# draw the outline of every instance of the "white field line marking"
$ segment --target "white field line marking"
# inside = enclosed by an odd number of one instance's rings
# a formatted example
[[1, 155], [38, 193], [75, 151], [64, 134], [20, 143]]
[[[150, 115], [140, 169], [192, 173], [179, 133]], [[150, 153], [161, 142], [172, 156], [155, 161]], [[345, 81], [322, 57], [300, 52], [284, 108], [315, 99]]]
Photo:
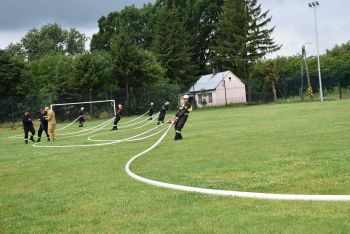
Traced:
[[153, 149], [160, 144], [167, 134], [171, 127], [170, 125], [167, 130], [163, 134], [154, 144], [145, 150], [134, 156], [129, 160], [125, 166], [125, 170], [128, 175], [134, 179], [141, 182], [155, 186], [170, 189], [189, 192], [194, 192], [204, 194], [223, 196], [229, 196], [247, 198], [263, 199], [272, 200], [294, 200], [317, 201], [350, 201], [350, 195], [317, 195], [295, 194], [280, 194], [266, 193], [246, 192], [226, 190], [210, 189], [180, 185], [162, 182], [149, 179], [140, 176], [134, 173], [129, 169], [133, 161], [142, 156]]

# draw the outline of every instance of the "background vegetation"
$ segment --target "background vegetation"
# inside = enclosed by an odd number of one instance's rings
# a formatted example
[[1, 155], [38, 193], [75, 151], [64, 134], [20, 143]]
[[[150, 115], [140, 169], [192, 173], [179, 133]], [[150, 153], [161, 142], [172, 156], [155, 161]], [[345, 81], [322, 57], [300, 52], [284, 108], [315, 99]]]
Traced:
[[[301, 87], [300, 66], [301, 62], [300, 55], [266, 60], [266, 55], [271, 54], [282, 46], [275, 43], [271, 35], [274, 29], [269, 11], [263, 12], [258, 0], [185, 0], [158, 0], [153, 4], [147, 4], [140, 8], [129, 6], [117, 12], [112, 12], [98, 20], [99, 31], [92, 36], [89, 50], [85, 49], [86, 36], [75, 29], [62, 29], [58, 24], [49, 24], [29, 30], [19, 43], [11, 44], [4, 50], [0, 50], [0, 98], [4, 107], [0, 111], [0, 122], [13, 120], [12, 115], [17, 116], [26, 109], [32, 111], [37, 111], [38, 106], [54, 103], [71, 101], [75, 102], [99, 99], [116, 99], [128, 109], [130, 114], [139, 113], [140, 109], [134, 105], [136, 99], [141, 100], [141, 97], [135, 97], [135, 90], [149, 90], [148, 96], [152, 96], [150, 87], [157, 87], [170, 95], [157, 96], [163, 101], [169, 96], [176, 96], [190, 87], [200, 75], [231, 69], [246, 85], [248, 102], [268, 102], [278, 99], [288, 99], [300, 96], [301, 90], [305, 95], [306, 87]], [[325, 96], [341, 87], [345, 93], [350, 81], [350, 41], [327, 51], [321, 58], [321, 63]], [[313, 92], [318, 93], [317, 69], [315, 56], [308, 59]], [[276, 80], [267, 79], [271, 63], [275, 69]], [[149, 104], [137, 103], [143, 106]]]

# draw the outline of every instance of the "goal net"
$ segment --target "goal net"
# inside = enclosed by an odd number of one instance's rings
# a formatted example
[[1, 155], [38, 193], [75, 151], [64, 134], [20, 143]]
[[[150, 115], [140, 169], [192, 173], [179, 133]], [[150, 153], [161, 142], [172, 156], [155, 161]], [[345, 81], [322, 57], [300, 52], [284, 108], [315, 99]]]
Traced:
[[80, 115], [79, 113], [82, 107], [85, 115], [88, 119], [103, 119], [112, 118], [115, 114], [115, 100], [102, 100], [100, 101], [79, 102], [73, 103], [63, 103], [51, 104], [51, 108], [55, 111], [56, 118], [58, 122], [63, 122], [67, 121], [67, 122], [76, 120]]

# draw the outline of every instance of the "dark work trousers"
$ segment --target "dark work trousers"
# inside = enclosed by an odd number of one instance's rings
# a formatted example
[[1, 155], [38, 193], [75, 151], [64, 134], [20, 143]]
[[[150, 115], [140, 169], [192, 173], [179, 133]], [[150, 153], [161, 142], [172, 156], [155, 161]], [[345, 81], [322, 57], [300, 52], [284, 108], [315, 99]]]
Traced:
[[114, 124], [113, 129], [116, 130], [117, 129], [117, 125], [121, 117], [120, 116], [116, 116], [114, 120]]
[[164, 122], [164, 117], [165, 119], [166, 112], [160, 112], [158, 119], [158, 121], [160, 121]]
[[79, 126], [82, 127], [85, 121], [84, 116], [80, 116], [79, 119]]
[[33, 126], [29, 126], [31, 127], [25, 127], [24, 130], [25, 137], [24, 135], [25, 140], [28, 140], [28, 134], [30, 131], [33, 137], [35, 134], [35, 130]]
[[184, 115], [180, 117], [178, 117], [178, 119], [175, 125], [175, 129], [177, 132], [181, 132], [181, 131], [185, 124], [187, 120], [188, 116], [189, 115]]
[[49, 137], [48, 130], [48, 125], [40, 124], [40, 127], [38, 131], [38, 138], [42, 138], [41, 137], [43, 130], [48, 138]]

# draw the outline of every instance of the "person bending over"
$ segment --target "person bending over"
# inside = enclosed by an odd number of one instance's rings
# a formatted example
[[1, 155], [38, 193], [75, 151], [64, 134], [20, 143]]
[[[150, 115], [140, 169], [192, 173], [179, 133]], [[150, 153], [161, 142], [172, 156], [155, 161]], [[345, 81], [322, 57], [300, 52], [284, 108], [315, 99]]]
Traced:
[[183, 138], [181, 132], [188, 118], [190, 112], [191, 114], [192, 110], [192, 99], [190, 99], [188, 95], [184, 95], [183, 99], [183, 103], [179, 108], [179, 109], [176, 114], [174, 119], [175, 127], [175, 136], [174, 140], [182, 140]]
[[161, 108], [159, 114], [157, 125], [160, 125], [160, 122], [164, 123], [165, 116], [166, 114], [167, 109], [168, 111], [169, 106], [169, 102], [165, 102], [165, 103]]
[[81, 107], [80, 111], [79, 112], [79, 120], [78, 118], [79, 122], [79, 127], [83, 127], [83, 125], [85, 121], [86, 115], [85, 117], [84, 111], [84, 107]]

